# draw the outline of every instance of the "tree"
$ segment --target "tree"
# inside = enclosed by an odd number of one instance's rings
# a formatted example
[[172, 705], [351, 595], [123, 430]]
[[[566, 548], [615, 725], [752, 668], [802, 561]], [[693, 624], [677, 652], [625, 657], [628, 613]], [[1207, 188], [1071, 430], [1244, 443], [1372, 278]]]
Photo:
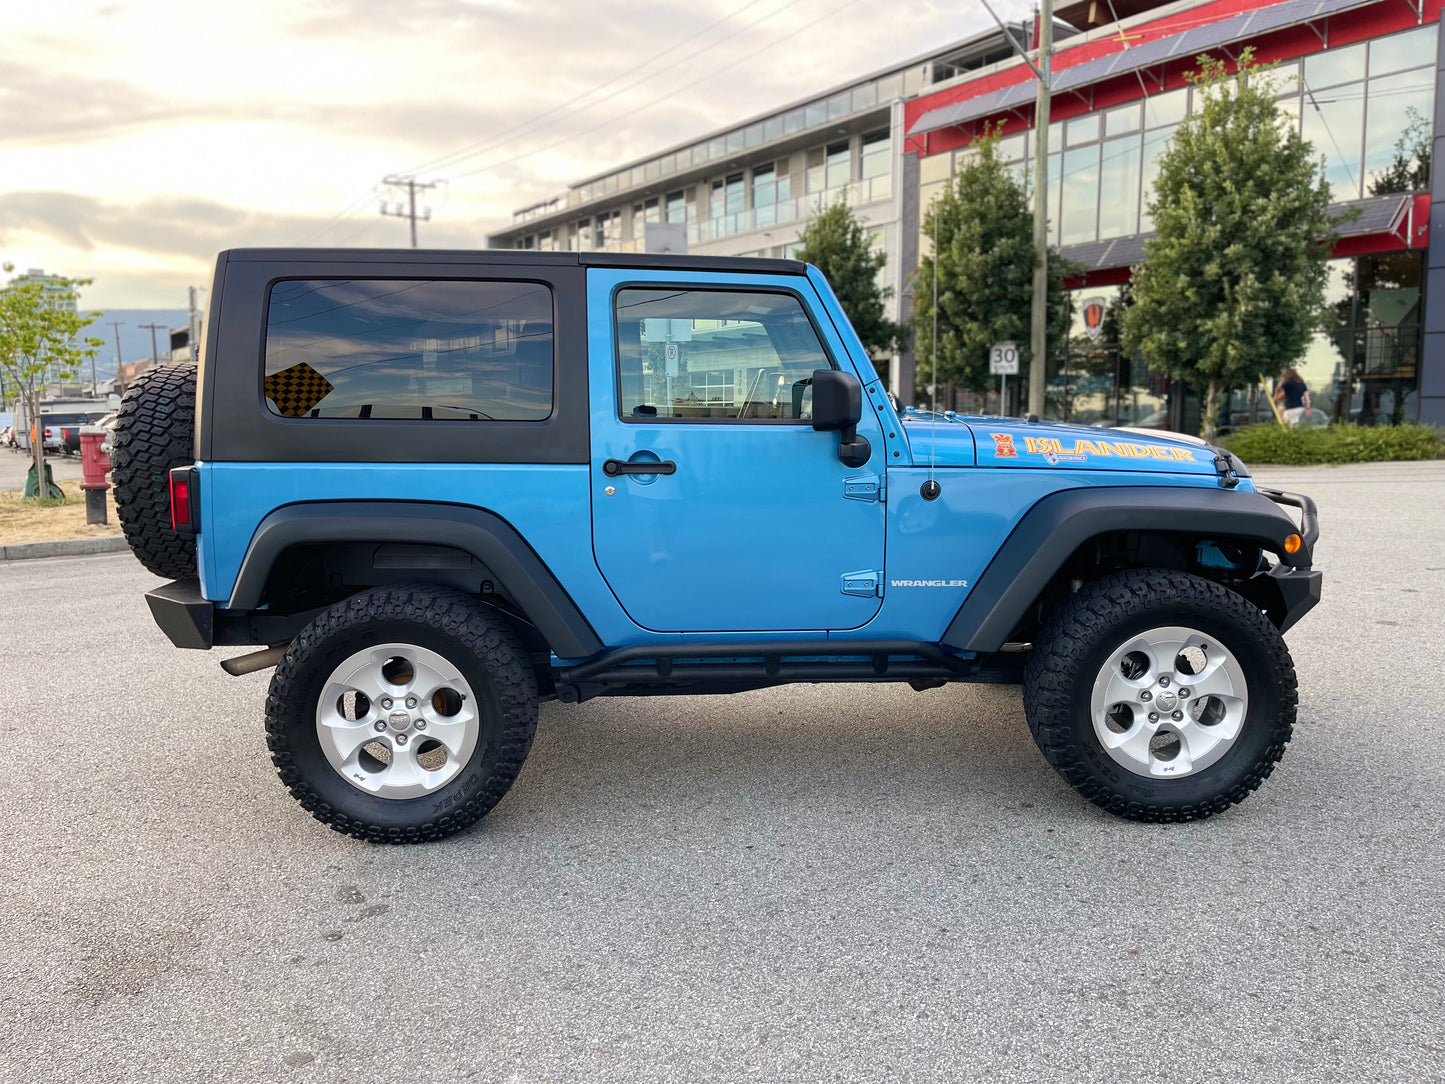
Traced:
[[[971, 144], [970, 153], [924, 216], [923, 235], [935, 243], [935, 252], [923, 257], [913, 279], [913, 324], [920, 377], [931, 383], [951, 383], [981, 392], [991, 383], [987, 354], [994, 342], [1011, 341], [1018, 343], [1021, 370], [1026, 371], [1031, 360], [1030, 323], [1033, 275], [1037, 260], [1033, 245], [1031, 212], [1026, 188], [998, 158], [996, 135], [985, 135]], [[1072, 266], [1050, 254], [1048, 341], [1061, 342], [1067, 337], [1069, 317], [1062, 281]], [[934, 287], [935, 259], [937, 271], [937, 366], [934, 372]]]
[[844, 201], [838, 200], [810, 217], [801, 235], [797, 258], [818, 267], [827, 279], [857, 335], [870, 354], [892, 354], [905, 330], [884, 316], [884, 305], [894, 291], [880, 283], [879, 276], [886, 262], [886, 254], [871, 245], [863, 224]]
[[1245, 49], [1230, 76], [1223, 61], [1205, 55], [1198, 58], [1200, 70], [1186, 77], [1202, 91], [1203, 107], [1180, 125], [1161, 156], [1149, 208], [1158, 234], [1146, 243], [1143, 264], [1133, 269], [1134, 303], [1123, 315], [1124, 348], [1147, 356], [1150, 366], [1203, 392], [1204, 438], [1214, 439], [1220, 393], [1230, 387], [1256, 383], [1261, 372], [1274, 376], [1303, 353], [1323, 313], [1328, 259], [1335, 240], [1329, 213], [1330, 189], [1320, 160], [1276, 107], [1274, 82]]
[[[81, 314], [73, 309], [80, 288], [93, 280], [53, 276], [46, 278], [20, 277], [0, 288], [0, 367], [23, 392], [35, 437], [32, 444], [39, 497], [46, 497], [43, 437], [40, 422], [40, 398], [47, 372], [54, 371], [64, 380], [104, 344], [101, 339], [77, 337], [100, 313]], [[2, 268], [7, 274], [14, 270], [8, 263]]]

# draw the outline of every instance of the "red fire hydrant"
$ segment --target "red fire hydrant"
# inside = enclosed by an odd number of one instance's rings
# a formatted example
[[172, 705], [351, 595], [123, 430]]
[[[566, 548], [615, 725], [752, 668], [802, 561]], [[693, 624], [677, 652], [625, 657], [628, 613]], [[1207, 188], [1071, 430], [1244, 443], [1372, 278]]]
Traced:
[[100, 449], [107, 432], [100, 426], [86, 426], [81, 428], [80, 439], [83, 477], [81, 488], [85, 495], [87, 524], [108, 524], [106, 493], [110, 487], [105, 478], [112, 466], [111, 459]]

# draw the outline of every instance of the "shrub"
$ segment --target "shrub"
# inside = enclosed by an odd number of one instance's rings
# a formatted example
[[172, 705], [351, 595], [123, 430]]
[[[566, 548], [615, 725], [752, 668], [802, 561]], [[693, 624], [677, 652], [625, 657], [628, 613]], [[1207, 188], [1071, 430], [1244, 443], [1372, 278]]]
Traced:
[[1421, 460], [1445, 456], [1445, 446], [1439, 430], [1432, 426], [1417, 424], [1374, 427], [1346, 424], [1317, 427], [1282, 428], [1274, 422], [1244, 427], [1221, 443], [1249, 464], [1317, 465], [1399, 460]]

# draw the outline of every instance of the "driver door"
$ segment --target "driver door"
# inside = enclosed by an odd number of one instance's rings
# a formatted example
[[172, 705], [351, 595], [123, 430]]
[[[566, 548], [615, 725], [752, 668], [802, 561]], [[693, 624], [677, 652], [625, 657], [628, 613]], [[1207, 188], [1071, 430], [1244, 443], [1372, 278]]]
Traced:
[[[877, 613], [882, 598], [856, 572], [872, 572], [881, 586], [885, 524], [881, 500], [845, 495], [845, 481], [870, 474], [874, 463], [851, 469], [838, 461], [839, 434], [812, 430], [809, 382], [814, 370], [849, 364], [833, 334], [806, 280], [793, 276], [747, 276], [592, 268], [588, 270], [593, 542], [597, 567], [632, 620], [646, 629], [664, 632], [763, 632], [845, 630], [863, 625]], [[876, 417], [866, 410], [859, 428], [882, 457], [882, 434]]]

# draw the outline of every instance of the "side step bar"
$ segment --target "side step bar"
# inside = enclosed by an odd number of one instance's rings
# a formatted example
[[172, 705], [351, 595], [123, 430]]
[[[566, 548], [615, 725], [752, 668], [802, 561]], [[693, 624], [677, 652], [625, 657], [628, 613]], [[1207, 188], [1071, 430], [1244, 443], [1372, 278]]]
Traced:
[[[607, 652], [583, 663], [561, 669], [556, 676], [556, 695], [562, 702], [579, 702], [599, 695], [731, 692], [795, 682], [963, 681], [1017, 683], [1021, 666], [986, 667], [977, 657], [962, 657], [925, 642], [902, 640], [824, 640], [816, 641], [749, 641], [636, 645]], [[718, 659], [714, 663], [691, 660]]]

